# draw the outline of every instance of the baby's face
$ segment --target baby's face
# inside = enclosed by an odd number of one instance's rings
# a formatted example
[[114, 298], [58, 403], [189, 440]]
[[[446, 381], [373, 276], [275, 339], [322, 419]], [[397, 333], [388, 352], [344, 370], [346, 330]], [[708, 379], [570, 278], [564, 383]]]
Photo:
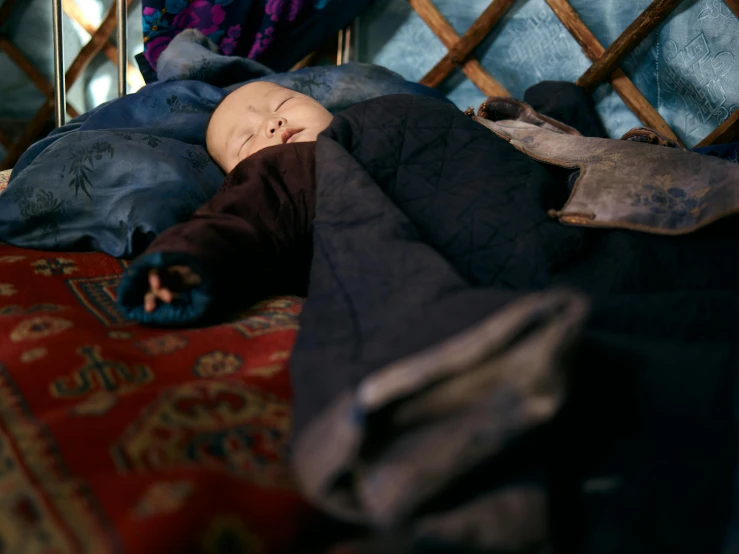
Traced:
[[229, 172], [242, 160], [258, 151], [270, 146], [288, 143], [315, 141], [320, 133], [327, 128], [333, 116], [314, 99], [272, 83], [256, 82], [245, 85], [228, 95], [215, 111], [206, 132], [206, 142], [209, 153], [225, 172]]

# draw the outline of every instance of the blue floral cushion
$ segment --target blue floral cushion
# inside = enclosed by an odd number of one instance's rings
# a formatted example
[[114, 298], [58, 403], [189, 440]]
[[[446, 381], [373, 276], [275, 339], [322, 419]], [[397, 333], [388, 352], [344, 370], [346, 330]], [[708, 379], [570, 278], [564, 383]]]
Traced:
[[4, 241], [14, 245], [57, 250], [95, 250], [121, 257], [132, 256], [147, 246], [159, 232], [185, 219], [217, 191], [223, 175], [202, 147], [163, 137], [128, 131], [98, 130], [71, 133], [54, 142], [24, 171], [11, 181], [0, 202], [0, 233]]

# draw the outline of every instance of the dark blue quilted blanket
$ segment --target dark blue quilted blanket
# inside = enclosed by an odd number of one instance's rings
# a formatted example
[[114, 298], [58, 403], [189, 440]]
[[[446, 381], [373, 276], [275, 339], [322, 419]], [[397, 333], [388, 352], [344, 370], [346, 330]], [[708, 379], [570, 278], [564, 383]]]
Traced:
[[[533, 161], [449, 105], [420, 97], [383, 97], [341, 112], [317, 144], [317, 201], [310, 287], [291, 364], [295, 401], [294, 416], [295, 464], [303, 487], [315, 502], [339, 517], [389, 531], [372, 552], [546, 551], [595, 554], [720, 553], [730, 521], [739, 432], [737, 412], [739, 265], [736, 260], [739, 220], [730, 219], [688, 236], [674, 238], [563, 226], [546, 216], [566, 195], [567, 175]], [[515, 382], [526, 381], [535, 367], [548, 377], [522, 395]], [[451, 373], [476, 358], [475, 385]], [[556, 410], [556, 415], [534, 426], [529, 418]], [[589, 306], [590, 316], [578, 315], [581, 301]], [[550, 351], [551, 339], [563, 347]]]

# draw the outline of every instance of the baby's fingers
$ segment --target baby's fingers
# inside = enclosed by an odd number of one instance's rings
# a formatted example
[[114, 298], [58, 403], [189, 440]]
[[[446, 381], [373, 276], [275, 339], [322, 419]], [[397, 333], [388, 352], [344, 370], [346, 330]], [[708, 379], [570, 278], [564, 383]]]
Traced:
[[144, 306], [145, 312], [149, 313], [153, 312], [156, 308], [156, 293], [150, 291], [145, 294], [144, 301]]
[[173, 295], [171, 291], [167, 288], [160, 288], [157, 292], [157, 297], [161, 300], [166, 303], [171, 303], [173, 299]]
[[144, 300], [144, 308], [147, 313], [153, 312], [157, 306], [157, 300], [160, 300], [165, 303], [171, 303], [174, 296], [170, 290], [162, 287], [161, 279], [156, 268], [149, 271], [148, 278], [150, 289], [145, 295]]
[[144, 301], [144, 308], [146, 312], [151, 312], [155, 310], [157, 306], [157, 299], [168, 304], [172, 302], [174, 296], [170, 290], [166, 288], [160, 288], [157, 290], [151, 290], [145, 294]]
[[148, 279], [151, 291], [156, 292], [160, 289], [161, 285], [161, 280], [158, 273], [158, 269], [150, 269]]

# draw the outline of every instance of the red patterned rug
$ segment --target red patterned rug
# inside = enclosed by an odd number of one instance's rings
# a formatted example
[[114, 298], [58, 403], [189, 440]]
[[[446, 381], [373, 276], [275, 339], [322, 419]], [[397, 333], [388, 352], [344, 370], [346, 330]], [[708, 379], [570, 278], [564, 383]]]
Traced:
[[317, 517], [295, 491], [286, 457], [290, 417], [290, 388], [287, 362], [297, 329], [302, 300], [291, 297], [276, 298], [259, 305], [233, 323], [208, 328], [177, 331], [145, 328], [124, 320], [116, 308], [115, 290], [125, 263], [98, 253], [52, 253], [0, 246], [0, 552], [86, 553], [256, 553], [302, 551], [294, 544]]

